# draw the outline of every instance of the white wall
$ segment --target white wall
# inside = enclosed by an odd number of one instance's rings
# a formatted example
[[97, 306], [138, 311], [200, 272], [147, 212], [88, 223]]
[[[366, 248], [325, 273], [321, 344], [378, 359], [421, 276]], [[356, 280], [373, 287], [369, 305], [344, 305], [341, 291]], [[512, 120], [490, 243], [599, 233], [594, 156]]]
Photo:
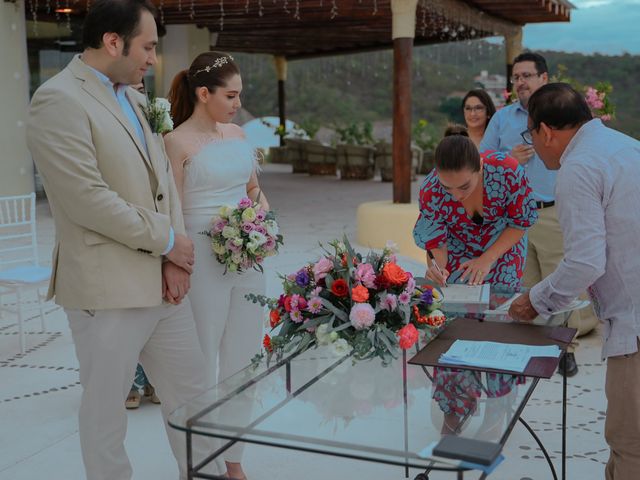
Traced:
[[0, 2], [0, 57], [2, 64], [0, 71], [0, 196], [24, 194], [34, 191], [34, 179], [33, 164], [26, 145], [26, 122], [29, 97], [29, 81], [25, 21], [24, 2], [20, 0], [16, 3]]

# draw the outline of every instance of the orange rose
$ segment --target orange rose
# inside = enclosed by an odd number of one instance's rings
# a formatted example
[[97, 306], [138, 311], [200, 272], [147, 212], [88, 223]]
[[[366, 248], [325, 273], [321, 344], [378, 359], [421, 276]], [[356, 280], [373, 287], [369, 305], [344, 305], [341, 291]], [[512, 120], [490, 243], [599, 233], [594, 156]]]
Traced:
[[271, 310], [270, 313], [270, 324], [271, 328], [275, 328], [280, 322], [281, 318], [280, 314], [278, 310]]
[[392, 285], [397, 286], [405, 284], [409, 280], [409, 275], [400, 267], [395, 263], [390, 262], [386, 264], [383, 268], [382, 272], [384, 279], [388, 281]]
[[369, 298], [369, 292], [367, 288], [362, 285], [358, 285], [352, 289], [351, 294], [352, 299], [356, 302], [361, 302], [359, 303], [366, 302]]

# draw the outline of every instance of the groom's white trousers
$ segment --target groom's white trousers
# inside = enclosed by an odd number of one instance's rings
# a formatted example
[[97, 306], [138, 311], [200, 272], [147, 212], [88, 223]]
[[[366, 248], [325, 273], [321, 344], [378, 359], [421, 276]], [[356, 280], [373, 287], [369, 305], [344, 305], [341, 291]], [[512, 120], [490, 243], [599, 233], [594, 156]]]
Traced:
[[[204, 391], [207, 385], [205, 361], [197, 337], [191, 307], [186, 298], [180, 306], [166, 305], [148, 308], [101, 310], [96, 311], [66, 310], [80, 367], [80, 380], [83, 390], [79, 415], [79, 432], [84, 462], [88, 480], [131, 480], [132, 469], [124, 447], [127, 419], [124, 403], [131, 386], [137, 364], [140, 360], [161, 401], [162, 414], [172, 450], [178, 461], [181, 478], [186, 478], [186, 450], [185, 435], [166, 424], [170, 412]], [[210, 445], [194, 441], [194, 455], [197, 460], [203, 458]], [[136, 478], [146, 478], [143, 472], [137, 472]]]

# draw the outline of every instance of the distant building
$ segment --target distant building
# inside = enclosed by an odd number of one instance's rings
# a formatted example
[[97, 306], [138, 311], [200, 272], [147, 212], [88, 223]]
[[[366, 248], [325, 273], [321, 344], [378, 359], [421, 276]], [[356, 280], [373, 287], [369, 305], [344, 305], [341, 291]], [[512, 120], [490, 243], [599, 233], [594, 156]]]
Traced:
[[477, 86], [488, 92], [496, 107], [502, 107], [505, 103], [504, 92], [508, 81], [504, 75], [496, 74], [489, 74], [487, 70], [482, 70], [479, 76], [474, 77], [474, 81]]

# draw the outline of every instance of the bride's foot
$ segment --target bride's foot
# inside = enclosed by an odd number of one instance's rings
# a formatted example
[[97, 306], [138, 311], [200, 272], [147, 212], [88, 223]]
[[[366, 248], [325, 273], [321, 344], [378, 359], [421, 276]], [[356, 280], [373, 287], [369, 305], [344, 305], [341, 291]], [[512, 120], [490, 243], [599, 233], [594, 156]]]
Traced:
[[225, 474], [226, 477], [235, 480], [248, 480], [244, 472], [240, 463], [225, 462], [227, 468], [227, 472]]

